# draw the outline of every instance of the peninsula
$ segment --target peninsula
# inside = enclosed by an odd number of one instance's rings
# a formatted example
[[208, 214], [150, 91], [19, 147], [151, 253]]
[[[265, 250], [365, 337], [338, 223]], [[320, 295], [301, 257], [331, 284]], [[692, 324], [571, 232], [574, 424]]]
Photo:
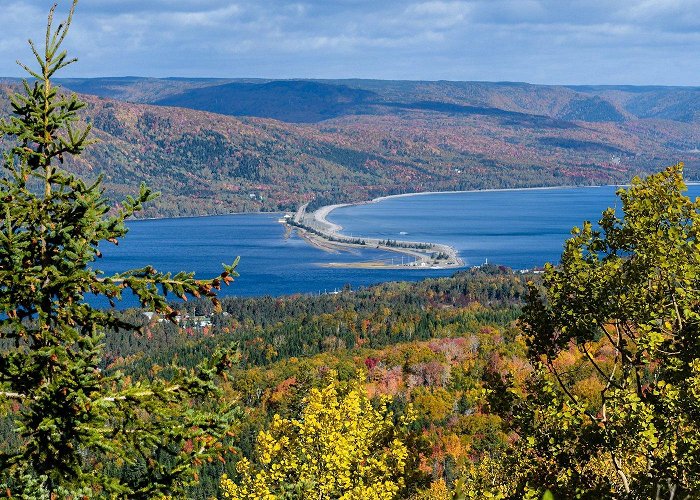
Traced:
[[457, 250], [450, 246], [435, 243], [347, 236], [341, 233], [342, 227], [327, 220], [327, 216], [335, 209], [351, 204], [340, 204], [324, 206], [312, 212], [307, 212], [308, 203], [301, 206], [295, 214], [289, 214], [280, 220], [290, 227], [296, 229], [300, 235], [310, 243], [317, 247], [330, 252], [348, 251], [353, 248], [366, 249], [374, 249], [398, 253], [409, 257], [400, 263], [383, 259], [350, 263], [335, 263], [323, 264], [327, 267], [378, 269], [442, 269], [463, 267], [465, 263], [459, 256]]

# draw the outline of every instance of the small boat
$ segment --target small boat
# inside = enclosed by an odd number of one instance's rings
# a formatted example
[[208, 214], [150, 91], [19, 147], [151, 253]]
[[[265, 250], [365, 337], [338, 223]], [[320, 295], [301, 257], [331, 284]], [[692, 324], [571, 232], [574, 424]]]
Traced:
[[402, 231], [398, 234], [403, 235], [407, 235], [408, 233], [409, 232]]

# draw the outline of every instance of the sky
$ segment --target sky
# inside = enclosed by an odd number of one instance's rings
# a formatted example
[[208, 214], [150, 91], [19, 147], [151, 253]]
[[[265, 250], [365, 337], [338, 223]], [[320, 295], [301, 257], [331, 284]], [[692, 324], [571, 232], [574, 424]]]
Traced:
[[[100, 76], [314, 78], [371, 78], [380, 79], [514, 81], [548, 84], [700, 85], [700, 0], [494, 0], [434, 1], [406, 0], [238, 0], [81, 0], [67, 44], [70, 53], [80, 61], [61, 76], [86, 77]], [[0, 0], [0, 76], [22, 76], [14, 60], [31, 61], [27, 38], [43, 41], [43, 28], [51, 0]], [[71, 0], [59, 0], [58, 17], [63, 18]]]

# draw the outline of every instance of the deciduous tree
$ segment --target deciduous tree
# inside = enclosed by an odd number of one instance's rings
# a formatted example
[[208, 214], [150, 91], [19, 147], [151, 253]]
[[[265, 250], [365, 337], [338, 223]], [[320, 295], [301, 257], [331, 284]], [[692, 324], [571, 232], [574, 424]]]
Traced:
[[[645, 179], [634, 178], [629, 188], [618, 191], [622, 202], [621, 216], [612, 208], [604, 212], [598, 228], [589, 223], [573, 230], [573, 236], [567, 243], [559, 266], [547, 266], [542, 288], [532, 285], [522, 323], [529, 338], [530, 359], [539, 368], [541, 377], [521, 421], [521, 481], [540, 486], [551, 486], [556, 496], [569, 497], [575, 495], [620, 498], [687, 498], [700, 492], [700, 200], [685, 197], [682, 163]], [[600, 397], [586, 400], [572, 390], [577, 375], [561, 369], [557, 359], [574, 345], [584, 362], [600, 381]]]
[[344, 394], [336, 381], [321, 389], [312, 389], [304, 403], [304, 409], [298, 419], [285, 419], [275, 416], [268, 430], [260, 432], [257, 442], [255, 463], [244, 458], [236, 465], [241, 478], [235, 482], [226, 477], [221, 481], [225, 499], [263, 499], [286, 498], [315, 499], [394, 499], [405, 493], [408, 474], [409, 452], [404, 437], [412, 416], [401, 417], [397, 425], [392, 413], [387, 407], [388, 399], [375, 409], [362, 387], [356, 383]]

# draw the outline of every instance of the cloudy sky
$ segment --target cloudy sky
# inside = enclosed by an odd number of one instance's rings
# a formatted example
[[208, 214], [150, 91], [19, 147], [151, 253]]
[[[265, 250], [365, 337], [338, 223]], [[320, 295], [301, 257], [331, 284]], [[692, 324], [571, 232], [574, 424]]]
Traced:
[[[372, 0], [81, 0], [67, 47], [81, 61], [64, 76], [180, 76], [294, 78], [344, 78], [355, 77], [388, 79], [522, 81], [534, 83], [700, 85], [700, 0], [466, 0], [462, 1]], [[30, 60], [26, 37], [42, 40], [42, 25], [52, 0], [0, 0], [0, 76], [20, 76], [14, 60]], [[59, 12], [65, 12], [70, 0], [60, 0]]]

